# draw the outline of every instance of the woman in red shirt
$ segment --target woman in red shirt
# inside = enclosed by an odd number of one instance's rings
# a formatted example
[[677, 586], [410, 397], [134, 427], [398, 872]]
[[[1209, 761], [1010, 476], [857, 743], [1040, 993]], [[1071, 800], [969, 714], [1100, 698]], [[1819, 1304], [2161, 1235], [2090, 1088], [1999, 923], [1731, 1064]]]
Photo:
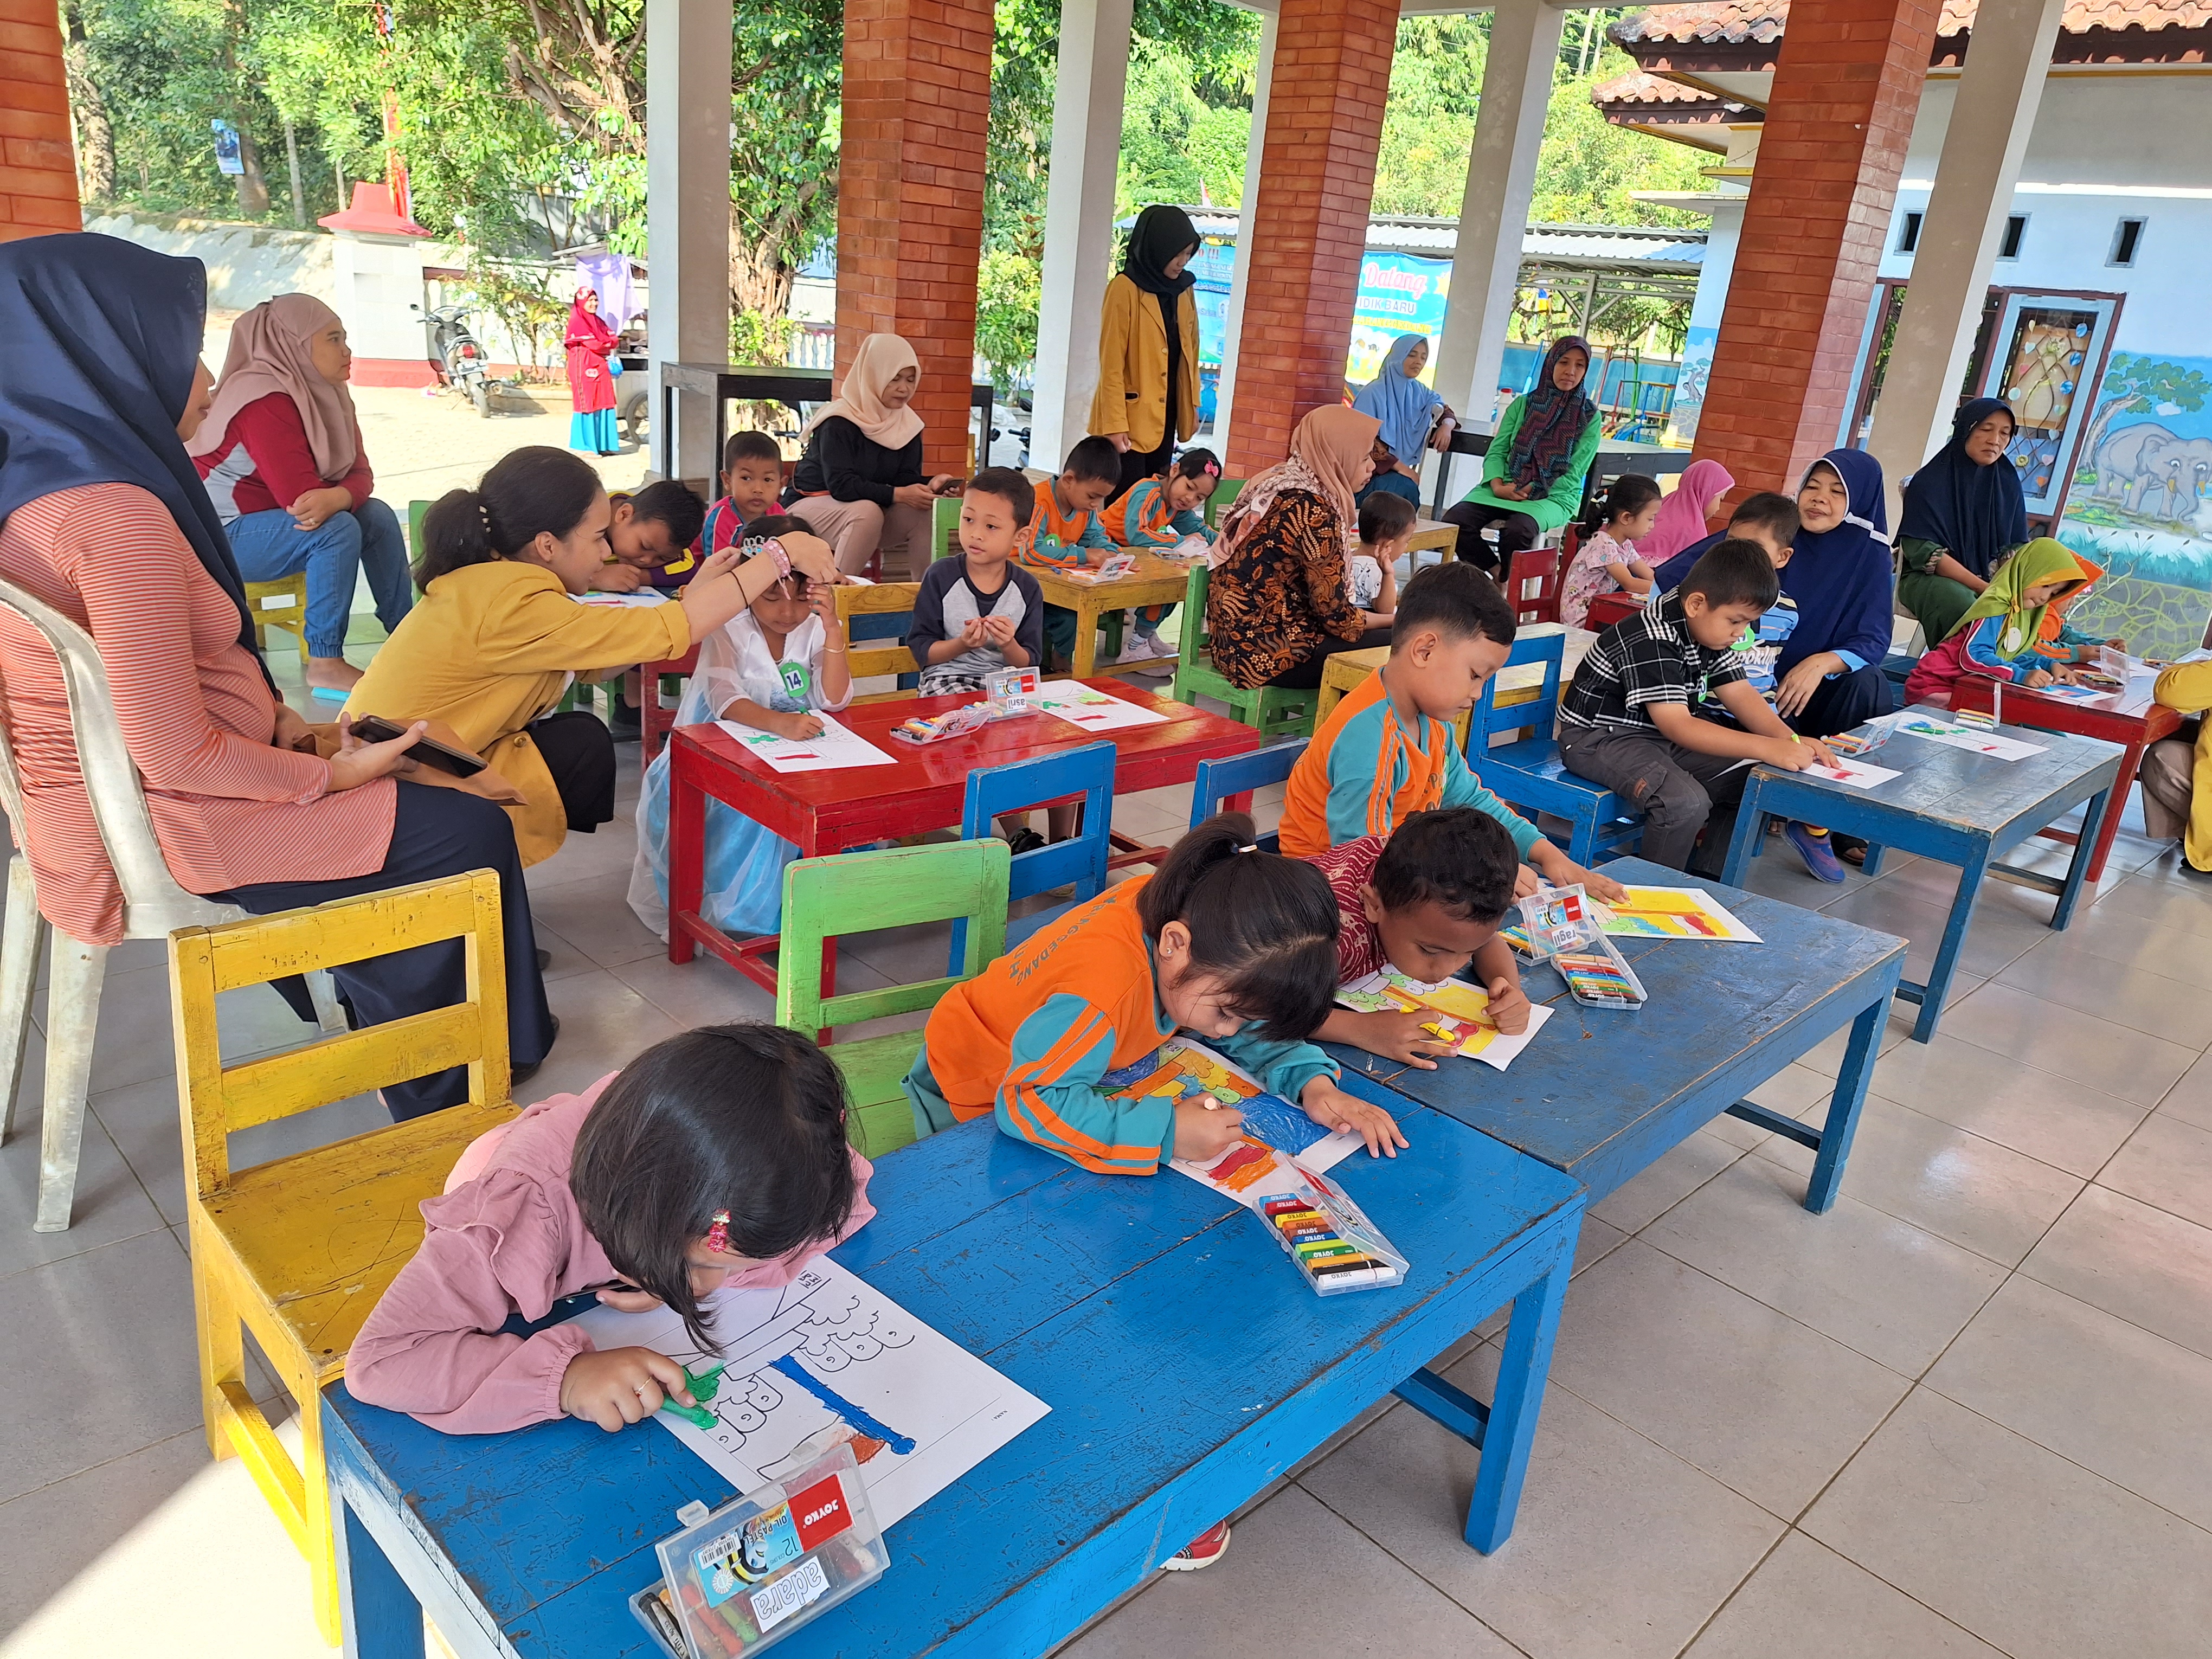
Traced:
[[403, 535], [392, 509], [371, 495], [374, 481], [347, 386], [352, 366], [343, 325], [328, 306], [310, 295], [292, 293], [263, 302], [241, 315], [234, 326], [213, 409], [189, 447], [246, 581], [262, 582], [307, 572], [309, 687], [343, 694], [362, 676], [343, 656], [358, 571], [366, 567], [378, 617], [389, 633], [411, 609], [413, 592]]
[[614, 331], [599, 317], [597, 291], [585, 285], [574, 295], [566, 331], [567, 374], [572, 396], [571, 450], [605, 457], [618, 453], [619, 444], [615, 411], [617, 401], [610, 362], [618, 342]]

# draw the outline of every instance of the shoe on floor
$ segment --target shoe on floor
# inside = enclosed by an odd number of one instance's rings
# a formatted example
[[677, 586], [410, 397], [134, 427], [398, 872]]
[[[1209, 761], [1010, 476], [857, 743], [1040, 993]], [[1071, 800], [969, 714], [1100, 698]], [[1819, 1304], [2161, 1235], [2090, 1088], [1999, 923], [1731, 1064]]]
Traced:
[[1809, 872], [1818, 880], [1831, 884], [1844, 883], [1848, 872], [1836, 855], [1826, 832], [1793, 820], [1785, 825], [1784, 835], [1801, 856]]
[[1128, 642], [1118, 660], [1119, 665], [1159, 663], [1161, 669], [1146, 672], [1167, 672], [1178, 659], [1178, 648], [1155, 634], [1149, 635], [1139, 635]]
[[[542, 1055], [539, 1060], [513, 1067], [511, 1071], [511, 1091], [529, 1081], [540, 1070], [545, 1058]], [[557, 1016], [550, 1016], [550, 1031], [548, 1045], [548, 1054], [554, 1042], [557, 1041], [561, 1023]]]
[[1182, 1551], [1161, 1564], [1162, 1571], [1195, 1571], [1212, 1565], [1225, 1555], [1231, 1539], [1230, 1525], [1224, 1521], [1201, 1534]]
[[1018, 855], [1043, 848], [1048, 845], [1046, 839], [1033, 829], [1024, 827], [1009, 837], [1009, 846], [1013, 855]]
[[618, 693], [614, 700], [612, 714], [609, 723], [611, 733], [617, 741], [635, 741], [641, 739], [641, 711]]

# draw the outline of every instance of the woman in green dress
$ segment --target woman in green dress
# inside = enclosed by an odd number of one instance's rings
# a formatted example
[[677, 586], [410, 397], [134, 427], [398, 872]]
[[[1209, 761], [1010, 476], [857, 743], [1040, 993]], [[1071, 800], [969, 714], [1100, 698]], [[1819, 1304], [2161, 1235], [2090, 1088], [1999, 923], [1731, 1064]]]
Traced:
[[[1456, 555], [1496, 575], [1517, 552], [1534, 545], [1544, 533], [1564, 526], [1579, 509], [1584, 482], [1601, 435], [1598, 410], [1582, 387], [1593, 357], [1587, 342], [1578, 337], [1566, 336], [1550, 347], [1534, 387], [1510, 405], [1486, 454], [1482, 483], [1443, 516], [1460, 528]], [[1495, 531], [1495, 550], [1484, 532]]]

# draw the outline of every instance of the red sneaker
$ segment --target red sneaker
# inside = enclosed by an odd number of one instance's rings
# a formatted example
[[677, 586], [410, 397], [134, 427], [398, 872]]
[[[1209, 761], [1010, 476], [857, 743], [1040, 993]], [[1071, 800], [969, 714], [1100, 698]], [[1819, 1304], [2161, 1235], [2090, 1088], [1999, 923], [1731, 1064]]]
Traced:
[[1194, 1571], [1213, 1565], [1225, 1554], [1230, 1543], [1231, 1531], [1228, 1522], [1224, 1522], [1216, 1525], [1194, 1540], [1181, 1552], [1161, 1564], [1161, 1571]]

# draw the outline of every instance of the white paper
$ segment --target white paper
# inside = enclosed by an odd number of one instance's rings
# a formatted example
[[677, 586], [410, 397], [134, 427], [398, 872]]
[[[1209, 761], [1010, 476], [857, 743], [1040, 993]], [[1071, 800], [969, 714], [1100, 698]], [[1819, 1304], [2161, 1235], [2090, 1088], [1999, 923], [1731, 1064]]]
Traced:
[[1217, 1052], [1188, 1037], [1177, 1037], [1141, 1060], [1107, 1074], [1097, 1086], [1110, 1096], [1133, 1100], [1160, 1097], [1179, 1099], [1201, 1091], [1240, 1109], [1244, 1117], [1245, 1139], [1206, 1164], [1171, 1158], [1172, 1169], [1237, 1202], [1249, 1204], [1254, 1194], [1247, 1180], [1228, 1179], [1267, 1147], [1294, 1157], [1309, 1170], [1327, 1170], [1365, 1142], [1351, 1130], [1329, 1132], [1313, 1121], [1298, 1105], [1265, 1091], [1260, 1082]]
[[1762, 939], [1705, 890], [1626, 886], [1629, 900], [1626, 904], [1607, 904], [1591, 901], [1600, 914], [1601, 931], [1615, 936], [1711, 941], [1762, 943]]
[[717, 725], [755, 756], [780, 773], [794, 774], [896, 763], [894, 758], [847, 729], [828, 714], [816, 714], [824, 728], [819, 736], [808, 739], [789, 739], [728, 720], [716, 721]]
[[1804, 775], [1821, 777], [1837, 782], [1860, 787], [1871, 788], [1901, 775], [1899, 771], [1872, 765], [1849, 757], [1840, 757], [1835, 767], [1808, 766], [1802, 769]]
[[1555, 1010], [1545, 1004], [1532, 1004], [1528, 1024], [1519, 1035], [1506, 1035], [1487, 1021], [1487, 994], [1481, 987], [1456, 979], [1430, 985], [1414, 981], [1389, 967], [1340, 987], [1335, 1000], [1355, 1012], [1375, 1012], [1425, 1002], [1462, 1030], [1460, 1046], [1443, 1058], [1463, 1057], [1477, 1060], [1504, 1072], [1536, 1036]]
[[651, 588], [642, 588], [630, 592], [623, 593], [594, 592], [574, 596], [579, 603], [595, 606], [651, 608], [671, 601], [674, 595]]
[[1163, 722], [1166, 716], [1097, 690], [1076, 681], [1059, 680], [1046, 682], [1031, 700], [1042, 710], [1086, 731], [1109, 731]]
[[664, 1308], [637, 1314], [593, 1307], [575, 1319], [598, 1347], [648, 1346], [696, 1370], [723, 1363], [727, 1368], [709, 1407], [719, 1420], [711, 1431], [663, 1411], [653, 1417], [744, 1493], [781, 1477], [783, 1462], [808, 1437], [837, 1428], [851, 1441], [877, 1521], [886, 1527], [910, 1513], [1048, 1413], [1047, 1405], [834, 1262], [822, 1258], [785, 1288], [726, 1291], [707, 1302], [721, 1355], [702, 1355], [676, 1314]]
[[1884, 718], [1893, 732], [2012, 763], [2046, 750], [2046, 746], [1951, 722], [1913, 710]]

